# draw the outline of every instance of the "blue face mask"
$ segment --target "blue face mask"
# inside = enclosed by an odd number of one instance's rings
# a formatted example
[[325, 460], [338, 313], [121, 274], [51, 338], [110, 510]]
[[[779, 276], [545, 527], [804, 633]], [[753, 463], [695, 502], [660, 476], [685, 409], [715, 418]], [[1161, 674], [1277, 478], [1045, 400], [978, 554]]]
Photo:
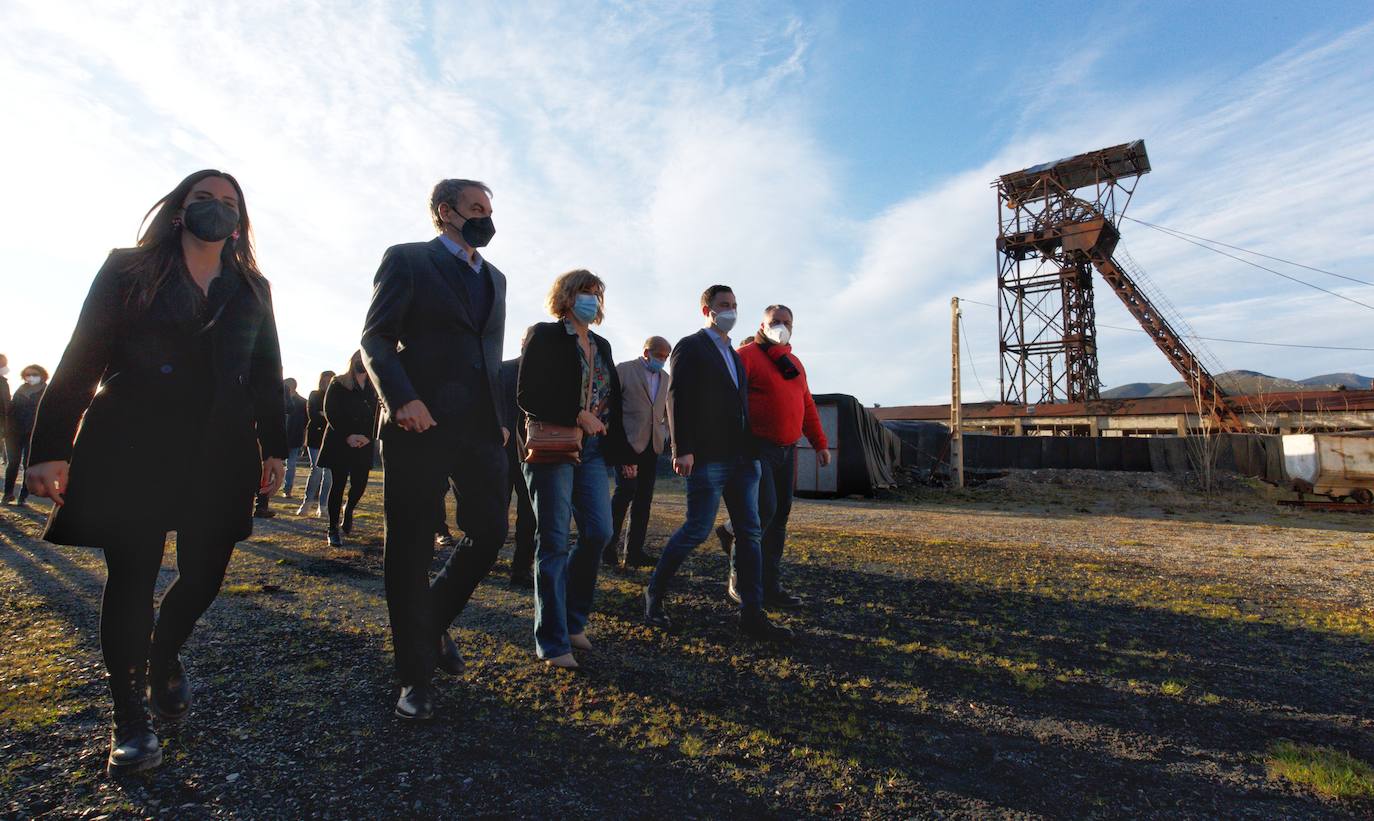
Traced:
[[649, 370], [656, 373], [661, 372], [664, 368], [666, 364], [665, 362], [651, 356], [647, 361], [646, 364]]
[[572, 309], [572, 314], [584, 324], [591, 324], [596, 317], [600, 307], [600, 301], [597, 296], [590, 294], [578, 294]]

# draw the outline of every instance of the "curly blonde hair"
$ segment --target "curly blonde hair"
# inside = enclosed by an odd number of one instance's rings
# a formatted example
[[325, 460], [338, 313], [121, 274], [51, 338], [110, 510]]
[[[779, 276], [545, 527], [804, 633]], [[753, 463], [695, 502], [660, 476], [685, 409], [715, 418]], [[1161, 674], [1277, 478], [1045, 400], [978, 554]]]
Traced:
[[[571, 314], [577, 295], [591, 290], [604, 301], [605, 285], [599, 277], [585, 269], [575, 269], [559, 276], [553, 283], [546, 298], [545, 307], [551, 316], [561, 319]], [[600, 324], [604, 318], [604, 305], [598, 305], [597, 313], [591, 324]]]

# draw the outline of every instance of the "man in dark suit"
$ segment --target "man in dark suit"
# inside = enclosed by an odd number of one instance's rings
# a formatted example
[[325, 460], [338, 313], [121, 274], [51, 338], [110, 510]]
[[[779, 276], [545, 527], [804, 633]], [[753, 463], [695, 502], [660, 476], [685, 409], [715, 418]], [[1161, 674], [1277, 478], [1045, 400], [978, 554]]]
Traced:
[[[507, 484], [506, 500], [515, 492], [517, 513], [510, 578], [510, 584], [514, 587], [532, 588], [534, 584], [533, 577], [533, 566], [535, 546], [535, 517], [528, 488], [520, 468], [520, 456], [517, 442], [513, 435], [507, 442], [506, 448], [509, 477]], [[502, 362], [501, 373], [507, 427], [513, 431], [517, 428], [520, 411], [517, 400], [517, 385], [521, 357]], [[531, 326], [526, 331], [521, 348], [521, 355], [535, 327]]]
[[665, 628], [672, 626], [663, 604], [668, 586], [687, 555], [711, 535], [722, 496], [735, 529], [734, 567], [741, 597], [739, 629], [745, 636], [778, 642], [792, 638], [791, 630], [771, 623], [762, 609], [761, 530], [758, 507], [758, 487], [761, 473], [748, 420], [748, 394], [743, 366], [728, 337], [737, 319], [737, 304], [731, 287], [714, 284], [703, 293], [700, 306], [708, 327], [680, 340], [670, 356], [671, 381], [668, 397], [674, 471], [687, 479], [687, 519], [665, 545], [645, 593], [645, 619], [650, 625]]
[[[447, 631], [493, 563], [506, 536], [508, 499], [505, 442], [509, 436], [502, 401], [500, 369], [505, 316], [506, 278], [477, 251], [494, 235], [489, 187], [473, 180], [448, 179], [434, 186], [430, 203], [431, 218], [440, 235], [430, 242], [395, 245], [386, 251], [379, 268], [361, 342], [365, 363], [386, 407], [381, 433], [384, 484], [385, 538], [384, 579], [401, 692], [394, 712], [403, 719], [430, 719], [434, 713], [430, 680], [436, 663], [449, 673], [460, 672], [463, 661]], [[431, 583], [428, 573], [434, 550], [435, 517], [449, 480], [461, 501], [460, 525], [472, 541], [461, 544]]]

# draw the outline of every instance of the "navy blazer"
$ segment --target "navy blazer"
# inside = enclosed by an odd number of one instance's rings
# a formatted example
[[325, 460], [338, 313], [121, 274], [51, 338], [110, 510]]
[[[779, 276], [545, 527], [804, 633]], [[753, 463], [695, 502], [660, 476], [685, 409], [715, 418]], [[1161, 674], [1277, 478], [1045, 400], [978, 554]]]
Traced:
[[[384, 403], [383, 434], [394, 427], [394, 414], [411, 400], [422, 400], [436, 421], [475, 439], [499, 438], [503, 420], [501, 372], [505, 317], [506, 278], [484, 258], [480, 272], [474, 272], [436, 238], [426, 243], [407, 243], [388, 248], [375, 275], [373, 297], [365, 320], [361, 343], [364, 362]], [[488, 277], [493, 293], [492, 307], [486, 316], [475, 316], [463, 277]]]
[[736, 458], [753, 458], [756, 454], [755, 442], [749, 430], [748, 411], [748, 386], [743, 364], [733, 347], [729, 347], [729, 354], [734, 360], [740, 383], [736, 385], [721, 353], [712, 338], [713, 330], [703, 329], [677, 342], [670, 359], [671, 378], [668, 397], [668, 413], [674, 457], [692, 454], [697, 465], [710, 461], [726, 461]]

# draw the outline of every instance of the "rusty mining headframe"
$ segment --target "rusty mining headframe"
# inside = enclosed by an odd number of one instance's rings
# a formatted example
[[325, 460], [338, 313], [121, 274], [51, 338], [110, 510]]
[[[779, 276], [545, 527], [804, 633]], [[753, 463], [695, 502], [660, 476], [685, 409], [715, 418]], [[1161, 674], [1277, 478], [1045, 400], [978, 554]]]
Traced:
[[1118, 224], [1141, 176], [1151, 171], [1143, 140], [1139, 140], [1002, 175], [994, 184], [998, 194], [999, 232], [997, 239], [1001, 401], [1011, 404], [1083, 402], [1099, 399], [1099, 386], [1092, 271], [1095, 267], [1198, 397], [1201, 413], [1214, 416], [1224, 429], [1239, 430], [1242, 424], [1212, 376], [1113, 256], [1120, 237]]

